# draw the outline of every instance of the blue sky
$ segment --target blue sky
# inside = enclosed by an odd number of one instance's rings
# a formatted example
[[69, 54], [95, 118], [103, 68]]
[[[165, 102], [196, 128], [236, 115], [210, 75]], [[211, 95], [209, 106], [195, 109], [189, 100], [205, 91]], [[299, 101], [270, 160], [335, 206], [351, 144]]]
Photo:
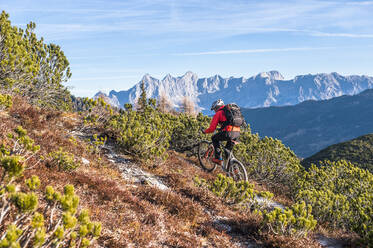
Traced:
[[61, 1], [27, 0], [0, 0], [0, 8], [10, 14], [12, 24], [23, 28], [30, 20], [37, 24], [36, 33], [47, 42], [60, 45], [68, 58], [72, 69], [72, 78], [66, 84], [76, 96], [91, 96], [98, 91], [127, 90], [140, 80], [146, 72], [160, 80], [168, 73], [174, 76], [181, 76], [187, 71], [194, 71], [200, 78], [218, 74], [224, 77], [249, 77], [264, 71], [277, 70], [288, 80], [296, 75], [312, 73], [337, 72], [343, 75], [360, 74], [373, 76], [373, 1], [333, 0], [263, 1], [173, 0], [65, 0]]

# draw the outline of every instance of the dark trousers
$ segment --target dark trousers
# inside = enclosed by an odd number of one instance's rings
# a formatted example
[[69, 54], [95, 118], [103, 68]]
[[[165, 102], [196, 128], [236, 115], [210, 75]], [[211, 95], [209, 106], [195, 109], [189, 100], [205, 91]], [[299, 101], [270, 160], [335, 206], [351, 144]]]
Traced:
[[[233, 149], [234, 143], [233, 144], [232, 140], [237, 140], [239, 136], [240, 133], [238, 132], [231, 132], [221, 131], [212, 136], [212, 142], [214, 147], [215, 153], [215, 158], [220, 159], [221, 157], [221, 153], [220, 142], [223, 141], [227, 141], [227, 143], [225, 147], [226, 149], [231, 150]], [[229, 154], [225, 154], [226, 156]]]

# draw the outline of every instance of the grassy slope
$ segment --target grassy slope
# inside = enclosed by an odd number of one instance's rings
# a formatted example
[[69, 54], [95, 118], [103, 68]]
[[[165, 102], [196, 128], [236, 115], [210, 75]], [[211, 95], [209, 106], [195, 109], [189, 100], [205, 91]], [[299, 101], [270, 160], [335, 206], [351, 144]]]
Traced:
[[[48, 168], [46, 163], [42, 161], [36, 166], [30, 170], [25, 171], [25, 178], [35, 174], [39, 176], [42, 182], [42, 190], [48, 185], [52, 185], [61, 190], [64, 185], [69, 183], [74, 185], [81, 200], [80, 206], [90, 208], [93, 220], [103, 222], [103, 232], [98, 242], [98, 246], [113, 247], [240, 247], [237, 245], [253, 240], [266, 247], [320, 247], [313, 239], [309, 238], [296, 239], [272, 235], [259, 231], [259, 218], [247, 211], [239, 211], [236, 206], [229, 205], [208, 191], [194, 186], [193, 179], [195, 175], [210, 180], [214, 179], [214, 174], [206, 174], [198, 167], [195, 159], [188, 159], [172, 151], [168, 160], [147, 169], [154, 174], [160, 176], [171, 190], [167, 191], [162, 191], [148, 185], [135, 184], [123, 180], [117, 168], [103, 156], [100, 160], [98, 155], [89, 153], [85, 148], [86, 143], [80, 139], [75, 143], [70, 141], [71, 131], [82, 125], [79, 115], [54, 112], [47, 112], [39, 110], [18, 99], [9, 113], [1, 112], [0, 117], [0, 139], [4, 139], [6, 134], [20, 124], [27, 129], [29, 134], [41, 148], [41, 155], [45, 155], [61, 147], [79, 157], [84, 157], [90, 161], [90, 166], [83, 165], [73, 172], [60, 172], [53, 168]], [[233, 229], [228, 232], [216, 225], [216, 216], [221, 216], [224, 224], [228, 225]]]

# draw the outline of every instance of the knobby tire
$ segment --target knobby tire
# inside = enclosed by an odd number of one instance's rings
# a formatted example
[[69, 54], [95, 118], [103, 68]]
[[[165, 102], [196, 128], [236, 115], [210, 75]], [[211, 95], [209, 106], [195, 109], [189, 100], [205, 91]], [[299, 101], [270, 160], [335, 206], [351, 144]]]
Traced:
[[198, 158], [202, 168], [208, 172], [211, 172], [215, 170], [217, 164], [213, 163], [211, 159], [214, 157], [214, 149], [211, 142], [207, 141], [201, 141], [198, 146]]
[[247, 171], [242, 163], [235, 159], [232, 159], [230, 162], [229, 168], [228, 170], [229, 176], [233, 178], [235, 182], [242, 181], [240, 180], [248, 181]]

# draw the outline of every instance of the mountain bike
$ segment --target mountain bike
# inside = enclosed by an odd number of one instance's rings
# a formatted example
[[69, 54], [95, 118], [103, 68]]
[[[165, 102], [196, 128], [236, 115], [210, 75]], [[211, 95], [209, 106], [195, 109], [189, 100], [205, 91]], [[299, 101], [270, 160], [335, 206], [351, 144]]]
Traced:
[[[233, 152], [223, 147], [224, 152], [227, 156], [223, 161], [222, 169], [231, 177], [236, 181], [240, 181], [243, 180], [247, 181], [248, 179], [247, 173], [245, 168], [243, 164], [238, 160], [234, 156]], [[214, 158], [214, 148], [212, 142], [205, 140], [201, 140], [198, 145], [198, 158], [202, 168], [209, 172], [215, 171], [217, 164], [212, 161], [212, 158]], [[235, 145], [239, 142], [233, 141]]]

